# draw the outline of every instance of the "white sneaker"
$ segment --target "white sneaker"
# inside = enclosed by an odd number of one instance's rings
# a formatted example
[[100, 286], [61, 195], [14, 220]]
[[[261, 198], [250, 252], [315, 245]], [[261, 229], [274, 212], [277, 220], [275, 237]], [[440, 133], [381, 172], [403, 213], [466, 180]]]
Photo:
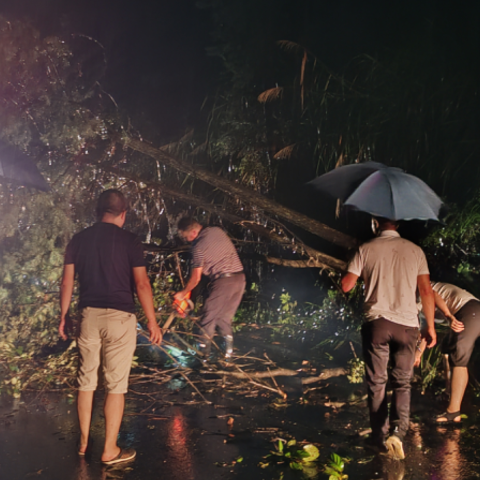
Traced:
[[401, 460], [405, 459], [405, 456], [403, 448], [403, 444], [400, 438], [396, 435], [392, 435], [386, 440], [385, 444], [388, 450], [388, 456], [394, 459]]

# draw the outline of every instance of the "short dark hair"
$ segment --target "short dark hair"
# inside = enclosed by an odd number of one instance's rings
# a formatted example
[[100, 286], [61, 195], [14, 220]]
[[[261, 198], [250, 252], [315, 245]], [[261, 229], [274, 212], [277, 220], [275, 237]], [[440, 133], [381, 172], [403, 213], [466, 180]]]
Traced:
[[380, 228], [385, 227], [390, 225], [394, 226], [398, 226], [398, 221], [389, 219], [384, 217], [375, 217], [376, 221], [377, 220], [380, 227]]
[[129, 207], [128, 202], [123, 193], [118, 190], [114, 189], [110, 189], [104, 191], [99, 197], [97, 204], [96, 211], [98, 219], [101, 219], [107, 213], [117, 216], [128, 210]]
[[177, 229], [184, 232], [188, 231], [194, 227], [196, 225], [200, 225], [199, 223], [195, 218], [186, 216], [187, 217], [183, 217], [178, 221], [177, 225]]

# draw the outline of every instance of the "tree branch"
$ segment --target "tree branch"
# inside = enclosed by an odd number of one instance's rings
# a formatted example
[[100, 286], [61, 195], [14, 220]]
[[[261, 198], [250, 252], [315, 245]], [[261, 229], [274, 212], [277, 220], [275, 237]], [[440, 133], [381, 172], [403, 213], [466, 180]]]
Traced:
[[354, 238], [333, 229], [305, 215], [290, 209], [247, 188], [204, 169], [196, 167], [185, 161], [174, 157], [168, 153], [139, 140], [131, 138], [126, 138], [125, 143], [129, 148], [149, 156], [179, 171], [186, 173], [215, 187], [249, 204], [253, 204], [259, 208], [272, 214], [276, 215], [286, 221], [335, 244], [347, 248], [352, 248], [356, 246], [356, 242]]

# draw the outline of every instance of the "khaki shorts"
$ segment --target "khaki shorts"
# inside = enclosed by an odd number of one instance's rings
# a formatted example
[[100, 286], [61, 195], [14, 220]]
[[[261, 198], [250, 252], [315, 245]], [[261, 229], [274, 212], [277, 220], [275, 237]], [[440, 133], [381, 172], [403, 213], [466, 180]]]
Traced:
[[128, 380], [132, 362], [132, 358], [136, 347], [136, 318], [134, 314], [109, 308], [101, 308], [85, 307], [81, 313], [81, 320], [78, 339], [79, 356], [78, 382], [80, 391], [95, 391], [98, 385], [100, 366], [103, 370], [105, 390], [109, 393], [121, 394], [128, 392]]

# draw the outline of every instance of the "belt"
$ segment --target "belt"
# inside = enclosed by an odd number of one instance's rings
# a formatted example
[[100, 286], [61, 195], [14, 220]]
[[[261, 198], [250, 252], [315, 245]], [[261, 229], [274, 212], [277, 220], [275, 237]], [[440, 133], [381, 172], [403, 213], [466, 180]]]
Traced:
[[242, 270], [243, 271], [225, 273], [217, 274], [212, 277], [211, 280], [212, 281], [223, 278], [227, 278], [235, 276], [242, 274], [244, 274], [244, 271]]

